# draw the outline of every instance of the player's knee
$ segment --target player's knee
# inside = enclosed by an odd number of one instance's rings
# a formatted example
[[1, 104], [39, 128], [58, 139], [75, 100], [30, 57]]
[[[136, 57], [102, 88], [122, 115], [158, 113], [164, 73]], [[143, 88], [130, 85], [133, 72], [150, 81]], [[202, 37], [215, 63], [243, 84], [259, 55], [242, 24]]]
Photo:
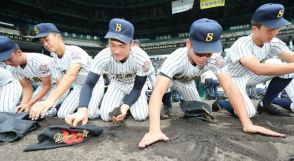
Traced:
[[112, 120], [109, 116], [105, 114], [101, 114], [101, 119], [104, 121], [108, 122]]
[[88, 116], [89, 119], [94, 119], [99, 118], [100, 114], [101, 113], [95, 112], [91, 111], [93, 112], [89, 111]]
[[249, 118], [251, 118], [255, 116], [256, 115], [256, 111], [257, 110], [253, 109], [249, 111], [248, 110], [248, 114]]
[[68, 114], [63, 112], [58, 112], [57, 115], [58, 118], [64, 119]]
[[147, 119], [148, 115], [143, 115], [145, 116], [133, 116], [134, 120], [139, 121], [145, 121]]

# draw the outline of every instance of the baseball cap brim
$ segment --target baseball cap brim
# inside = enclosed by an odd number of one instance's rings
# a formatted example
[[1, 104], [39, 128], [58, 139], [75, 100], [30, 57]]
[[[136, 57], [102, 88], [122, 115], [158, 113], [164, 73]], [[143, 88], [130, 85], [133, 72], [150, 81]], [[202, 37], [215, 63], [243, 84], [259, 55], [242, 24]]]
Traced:
[[280, 28], [280, 27], [291, 24], [290, 22], [283, 18], [279, 18], [281, 19], [277, 19], [275, 20], [269, 21], [262, 23], [261, 24], [270, 29]]
[[0, 56], [0, 61], [4, 61], [8, 60], [11, 56], [12, 53], [14, 49], [12, 49], [1, 53]]
[[208, 42], [210, 43], [195, 40], [191, 40], [191, 44], [194, 52], [201, 54], [202, 53], [217, 53], [222, 51], [222, 45], [220, 40], [212, 42]]
[[35, 42], [39, 41], [41, 37], [42, 38], [48, 36], [49, 32], [45, 32], [47, 33], [43, 33], [37, 34], [37, 35], [33, 37], [32, 41]]
[[110, 38], [119, 40], [125, 43], [129, 43], [132, 39], [131, 37], [124, 36], [124, 35], [113, 32], [108, 32], [105, 37], [106, 38]]

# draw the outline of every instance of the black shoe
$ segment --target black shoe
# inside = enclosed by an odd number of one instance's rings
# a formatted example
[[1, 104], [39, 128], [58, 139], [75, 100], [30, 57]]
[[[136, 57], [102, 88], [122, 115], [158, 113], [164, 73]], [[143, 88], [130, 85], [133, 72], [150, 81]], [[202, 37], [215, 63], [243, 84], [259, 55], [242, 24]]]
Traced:
[[271, 104], [270, 104], [266, 107], [261, 106], [260, 103], [260, 101], [257, 107], [257, 110], [259, 113], [264, 112], [268, 113], [270, 115], [281, 116], [292, 117], [292, 115], [290, 113], [282, 111], [278, 109], [278, 106]]
[[215, 112], [220, 110], [223, 108], [216, 102], [218, 101], [214, 101], [212, 105], [212, 111]]
[[171, 114], [170, 110], [171, 112], [171, 107], [165, 107], [161, 110], [160, 117], [161, 120], [168, 119], [170, 118], [170, 112]]

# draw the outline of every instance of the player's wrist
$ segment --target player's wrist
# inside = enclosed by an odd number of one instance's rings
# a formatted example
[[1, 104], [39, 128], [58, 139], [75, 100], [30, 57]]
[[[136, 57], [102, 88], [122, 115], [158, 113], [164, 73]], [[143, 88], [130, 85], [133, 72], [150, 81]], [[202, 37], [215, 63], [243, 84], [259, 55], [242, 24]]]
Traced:
[[122, 104], [120, 108], [121, 108], [121, 111], [124, 115], [124, 113], [128, 113], [127, 112], [130, 108], [130, 106], [126, 104]]
[[84, 107], [79, 107], [81, 108], [78, 108], [77, 112], [79, 113], [86, 114], [87, 116], [88, 112], [88, 108]]

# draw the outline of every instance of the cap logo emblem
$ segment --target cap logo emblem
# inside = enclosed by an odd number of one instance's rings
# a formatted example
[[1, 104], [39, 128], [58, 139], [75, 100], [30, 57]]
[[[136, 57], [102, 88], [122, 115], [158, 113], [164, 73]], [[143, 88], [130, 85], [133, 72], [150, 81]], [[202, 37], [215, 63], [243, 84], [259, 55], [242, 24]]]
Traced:
[[206, 37], [206, 41], [209, 42], [213, 40], [213, 33], [207, 33]]
[[122, 29], [122, 25], [120, 24], [116, 24], [115, 30], [116, 32], [120, 32]]
[[279, 10], [277, 17], [278, 18], [282, 17], [283, 15], [283, 10]]
[[34, 30], [35, 34], [39, 34], [39, 31], [37, 27], [34, 27]]

